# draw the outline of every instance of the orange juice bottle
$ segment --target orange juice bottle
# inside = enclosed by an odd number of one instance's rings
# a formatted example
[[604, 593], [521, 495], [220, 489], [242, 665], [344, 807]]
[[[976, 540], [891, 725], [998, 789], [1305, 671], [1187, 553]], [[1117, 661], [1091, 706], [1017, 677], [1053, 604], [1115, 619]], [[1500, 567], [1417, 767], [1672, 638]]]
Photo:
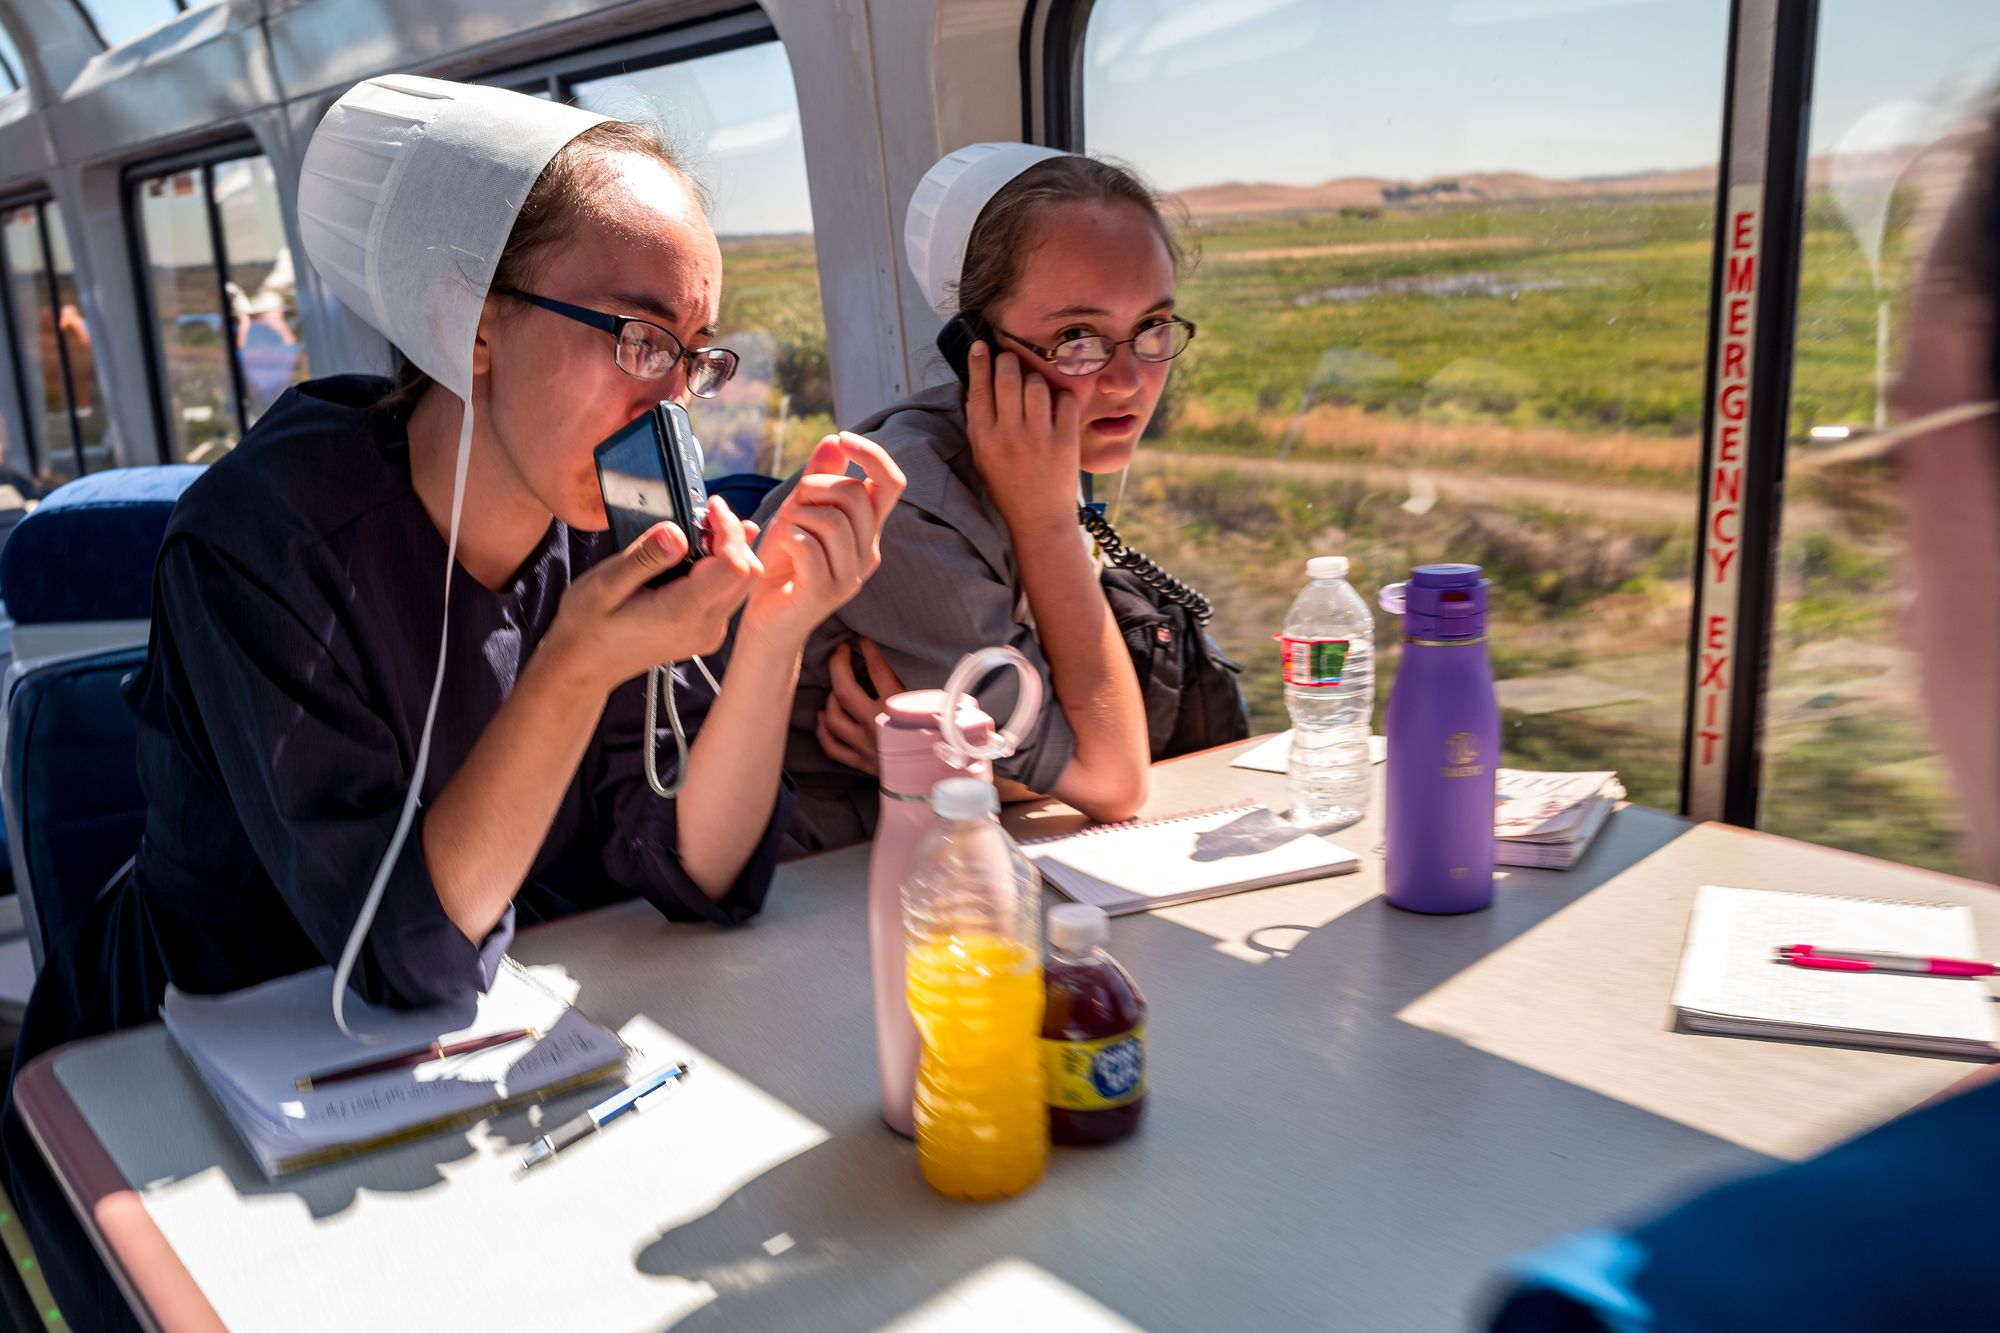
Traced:
[[1044, 1003], [1038, 886], [1035, 872], [997, 823], [998, 796], [989, 782], [952, 778], [935, 786], [931, 800], [938, 821], [919, 850], [903, 892], [907, 933], [906, 970], [910, 1009], [922, 1043], [913, 1108], [920, 1166], [927, 1183], [947, 1196], [975, 1200], [999, 1199], [1023, 1192], [1041, 1177], [1049, 1149], [1041, 1033]]

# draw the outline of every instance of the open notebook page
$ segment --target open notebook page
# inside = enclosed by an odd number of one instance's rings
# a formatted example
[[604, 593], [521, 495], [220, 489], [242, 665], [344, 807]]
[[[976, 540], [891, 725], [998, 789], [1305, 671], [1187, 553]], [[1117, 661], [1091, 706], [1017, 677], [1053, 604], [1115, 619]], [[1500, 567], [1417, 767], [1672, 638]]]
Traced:
[[1858, 899], [1709, 885], [1699, 889], [1673, 1002], [1692, 1028], [1880, 1045], [1897, 1049], [1978, 1051], [2000, 1039], [1992, 988], [1980, 981], [1897, 974], [1816, 971], [1773, 961], [1777, 947], [1794, 944], [1956, 957], [1978, 956], [1970, 911], [1958, 906]]

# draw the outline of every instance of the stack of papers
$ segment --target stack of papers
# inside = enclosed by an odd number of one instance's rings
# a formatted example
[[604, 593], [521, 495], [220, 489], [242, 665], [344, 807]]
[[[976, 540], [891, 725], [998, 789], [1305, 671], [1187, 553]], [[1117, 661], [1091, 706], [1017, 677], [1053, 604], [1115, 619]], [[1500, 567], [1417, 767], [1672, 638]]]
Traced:
[[1515, 867], [1569, 869], [1584, 852], [1626, 792], [1614, 772], [1542, 773], [1503, 769], [1498, 770], [1495, 816], [1496, 860], [1499, 864]]
[[1353, 853], [1290, 824], [1262, 806], [1247, 804], [1215, 810], [1087, 828], [1071, 835], [1022, 841], [1021, 847], [1046, 880], [1074, 901], [1096, 905], [1112, 916], [1231, 893], [1354, 872], [1360, 859]]
[[[331, 1012], [332, 969], [321, 968], [222, 996], [198, 998], [169, 988], [163, 1009], [165, 1026], [269, 1179], [469, 1123], [503, 1108], [618, 1075], [624, 1070], [628, 1051], [618, 1039], [571, 1007], [576, 985], [558, 970], [523, 968], [507, 960], [489, 992], [459, 1011], [395, 1010], [366, 1005], [351, 995], [345, 1011], [352, 1031], [381, 1036], [381, 1044], [360, 1044], [339, 1031]], [[298, 1079], [408, 1051], [528, 1028], [541, 1035], [482, 1051], [301, 1090]]]

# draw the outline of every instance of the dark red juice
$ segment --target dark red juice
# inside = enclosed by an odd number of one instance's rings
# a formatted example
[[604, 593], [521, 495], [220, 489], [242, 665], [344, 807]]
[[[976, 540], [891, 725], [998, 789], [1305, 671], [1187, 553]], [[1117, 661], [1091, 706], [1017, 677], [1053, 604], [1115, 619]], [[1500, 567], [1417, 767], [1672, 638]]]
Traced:
[[1042, 1037], [1047, 1069], [1051, 1138], [1061, 1145], [1099, 1145], [1123, 1138], [1139, 1128], [1146, 1098], [1145, 1001], [1129, 974], [1087, 935], [1065, 939], [1052, 920], [1051, 943], [1055, 946], [1045, 966], [1046, 1006]]

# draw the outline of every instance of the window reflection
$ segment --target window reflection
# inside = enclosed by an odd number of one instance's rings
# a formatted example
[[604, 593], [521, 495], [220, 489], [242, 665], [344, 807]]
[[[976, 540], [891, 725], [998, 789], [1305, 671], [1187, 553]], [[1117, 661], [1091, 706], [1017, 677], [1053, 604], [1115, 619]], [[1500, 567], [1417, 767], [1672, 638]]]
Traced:
[[165, 397], [170, 453], [184, 462], [209, 462], [228, 450], [288, 387], [308, 377], [310, 369], [299, 322], [294, 265], [280, 215], [274, 171], [266, 159], [257, 154], [140, 178], [135, 189], [152, 301], [153, 329]]
[[108, 47], [116, 47], [147, 33], [177, 16], [186, 6], [171, 0], [77, 0]]
[[95, 470], [112, 464], [108, 414], [102, 405], [91, 334], [84, 316], [60, 206], [48, 201], [11, 205], [0, 211], [7, 281], [24, 414], [34, 438], [31, 444], [9, 440], [0, 456], [0, 479], [14, 485], [27, 481], [30, 489], [45, 488], [77, 476], [80, 468]]
[[740, 353], [741, 367], [717, 399], [697, 404], [695, 422], [712, 476], [751, 470], [777, 476], [800, 464], [817, 438], [833, 428], [833, 404], [796, 95], [788, 61], [779, 43], [766, 43], [573, 84], [569, 91], [578, 104], [611, 116], [661, 125], [690, 151], [690, 164], [714, 198], [711, 218], [724, 255], [726, 276], [718, 342]]
[[[1494, 646], [1510, 765], [1620, 771], [1635, 800], [1677, 806], [1716, 165], [1729, 6], [1721, 0], [1646, 6], [1294, 3], [1228, 7], [1183, 0], [1097, 0], [1086, 29], [1082, 86], [1088, 149], [1131, 161], [1184, 204], [1198, 230], [1202, 257], [1178, 304], [1202, 332], [1180, 361], [1130, 478], [1099, 480], [1134, 542], [1209, 592], [1220, 610], [1211, 630], [1240, 661], [1257, 730], [1287, 726], [1271, 638], [1312, 554], [1348, 554], [1364, 594], [1424, 561], [1475, 560], [1495, 579]], [[1396, 621], [1377, 616], [1388, 685], [1398, 653]]]
[[1920, 710], [1918, 666], [1903, 640], [1905, 518], [1891, 460], [1879, 458], [1821, 466], [1821, 455], [1864, 439], [1887, 422], [1886, 382], [1902, 358], [1912, 287], [1944, 209], [1967, 181], [1984, 92], [2000, 79], [2000, 16], [1988, 5], [1926, 0], [1919, 14], [1886, 14], [1862, 0], [1826, 0], [1820, 10], [1804, 249], [1802, 260], [1779, 590], [1766, 717], [1767, 754], [1760, 823], [1774, 831], [1948, 871], [1967, 872], [1957, 800]]
[[[82, 313], [76, 270], [64, 226], [60, 205], [50, 201], [42, 206], [53, 269], [58, 315], [56, 326], [61, 345], [58, 359], [66, 362], [76, 440], [85, 471], [96, 471], [115, 463], [107, 438], [110, 424], [109, 414], [102, 402], [91, 337]], [[51, 432], [59, 434], [64, 425], [52, 419]]]
[[208, 462], [235, 443], [237, 431], [226, 340], [226, 322], [220, 303], [203, 169], [195, 167], [143, 181], [139, 187], [139, 214], [145, 243], [158, 353], [167, 402], [167, 424], [171, 453], [177, 461]]
[[246, 427], [251, 424], [291, 385], [308, 378], [308, 365], [300, 329], [293, 262], [279, 209], [275, 174], [267, 159], [257, 156], [217, 164], [213, 170], [214, 194], [227, 262], [231, 334], [241, 367], [246, 401]]

